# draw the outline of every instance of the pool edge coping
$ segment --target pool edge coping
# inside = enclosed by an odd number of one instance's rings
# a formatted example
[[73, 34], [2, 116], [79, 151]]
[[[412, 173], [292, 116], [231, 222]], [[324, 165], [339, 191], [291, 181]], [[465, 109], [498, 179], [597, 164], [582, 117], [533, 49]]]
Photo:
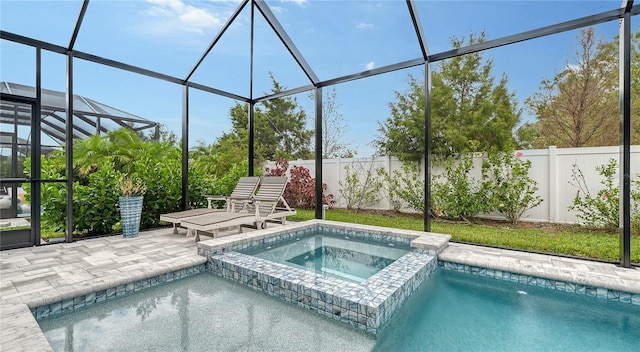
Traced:
[[[587, 259], [567, 258], [545, 254], [522, 252], [511, 250], [486, 247], [457, 243], [450, 243], [448, 247], [437, 255], [440, 262], [450, 262], [475, 267], [495, 270], [545, 279], [612, 290], [634, 294], [640, 294], [640, 268], [620, 268], [613, 264], [591, 261]], [[609, 269], [612, 268], [628, 274], [637, 274], [638, 280], [630, 280], [623, 277], [591, 270], [587, 271], [581, 270], [586, 266], [595, 266]], [[559, 263], [566, 263], [563, 268]], [[579, 268], [571, 268], [572, 264]]]
[[213, 251], [275, 236], [294, 230], [299, 230], [326, 225], [334, 228], [363, 231], [379, 234], [386, 234], [392, 232], [394, 236], [411, 239], [410, 246], [412, 250], [414, 248], [439, 253], [447, 247], [451, 236], [449, 235], [429, 232], [401, 229], [397, 229], [371, 225], [355, 224], [325, 220], [315, 219], [301, 222], [290, 222], [282, 226], [244, 233], [206, 240], [197, 244], [198, 254], [204, 256]]

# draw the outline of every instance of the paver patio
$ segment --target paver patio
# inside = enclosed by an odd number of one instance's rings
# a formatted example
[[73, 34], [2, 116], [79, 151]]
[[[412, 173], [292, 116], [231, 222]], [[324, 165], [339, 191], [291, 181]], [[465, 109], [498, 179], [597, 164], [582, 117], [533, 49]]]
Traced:
[[[206, 258], [197, 254], [197, 247], [193, 237], [185, 238], [185, 229], [176, 235], [168, 228], [142, 232], [138, 238], [107, 237], [35, 247], [4, 251], [0, 252], [0, 351], [51, 351], [50, 347], [30, 309], [138, 280], [206, 263]], [[452, 243], [438, 256], [441, 260], [470, 265], [540, 276], [640, 294], [640, 268], [627, 269], [611, 264], [516, 251]]]

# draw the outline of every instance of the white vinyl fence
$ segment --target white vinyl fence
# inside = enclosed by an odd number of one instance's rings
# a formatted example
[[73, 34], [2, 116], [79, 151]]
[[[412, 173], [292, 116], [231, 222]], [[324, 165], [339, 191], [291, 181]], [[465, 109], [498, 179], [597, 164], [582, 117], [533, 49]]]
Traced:
[[[526, 221], [532, 221], [562, 223], [577, 223], [576, 213], [567, 208], [572, 204], [578, 189], [572, 185], [572, 168], [575, 163], [582, 172], [590, 192], [594, 196], [602, 187], [601, 183], [603, 179], [598, 173], [595, 167], [606, 164], [612, 158], [619, 162], [620, 148], [615, 146], [611, 147], [559, 148], [552, 146], [547, 149], [527, 150], [519, 151], [522, 159], [531, 160], [532, 165], [529, 172], [530, 177], [537, 182], [538, 186], [537, 194], [543, 198], [543, 202], [526, 213], [521, 220]], [[396, 157], [371, 157], [367, 158], [323, 159], [323, 182], [327, 184], [327, 192], [334, 195], [337, 201], [336, 207], [345, 207], [346, 203], [341, 194], [339, 182], [345, 183], [345, 166], [349, 166], [350, 170], [358, 169], [362, 170], [382, 168], [390, 174], [395, 170], [401, 170], [403, 164]], [[631, 147], [631, 175], [633, 180], [640, 178], [640, 144]], [[310, 170], [311, 175], [315, 178], [315, 160], [289, 160], [289, 168], [299, 165]], [[381, 201], [369, 208], [375, 209], [392, 209], [384, 195], [381, 193]], [[476, 167], [472, 176], [479, 180], [480, 174], [481, 156], [474, 156], [474, 163]], [[271, 161], [266, 163], [265, 167], [275, 167], [275, 162]], [[443, 171], [433, 168], [431, 174], [437, 174]], [[493, 217], [491, 213], [487, 217]], [[425, 169], [422, 164], [421, 170]], [[616, 180], [620, 179], [617, 174]]]

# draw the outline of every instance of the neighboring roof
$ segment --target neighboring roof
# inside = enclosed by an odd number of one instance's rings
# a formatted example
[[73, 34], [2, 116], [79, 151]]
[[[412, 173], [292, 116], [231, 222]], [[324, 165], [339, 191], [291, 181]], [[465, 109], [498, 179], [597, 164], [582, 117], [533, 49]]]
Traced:
[[[88, 98], [78, 95], [74, 95], [73, 106], [74, 111], [73, 126], [73, 138], [84, 139], [99, 132], [101, 134], [124, 127], [137, 131], [153, 128], [155, 138], [159, 137], [159, 123], [134, 115]], [[47, 135], [60, 144], [64, 144], [66, 140], [66, 97], [64, 92], [42, 89], [41, 103], [42, 107], [42, 131]], [[5, 123], [31, 126], [30, 111], [21, 104], [3, 101], [0, 107], [0, 123]], [[26, 85], [7, 82], [0, 82], [0, 92], [10, 94], [35, 98], [35, 87]]]

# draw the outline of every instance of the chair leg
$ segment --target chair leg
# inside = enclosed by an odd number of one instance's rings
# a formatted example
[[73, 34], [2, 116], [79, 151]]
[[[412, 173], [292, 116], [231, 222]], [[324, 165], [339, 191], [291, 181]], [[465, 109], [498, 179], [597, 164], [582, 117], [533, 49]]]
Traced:
[[173, 223], [173, 234], [178, 234], [177, 223]]

